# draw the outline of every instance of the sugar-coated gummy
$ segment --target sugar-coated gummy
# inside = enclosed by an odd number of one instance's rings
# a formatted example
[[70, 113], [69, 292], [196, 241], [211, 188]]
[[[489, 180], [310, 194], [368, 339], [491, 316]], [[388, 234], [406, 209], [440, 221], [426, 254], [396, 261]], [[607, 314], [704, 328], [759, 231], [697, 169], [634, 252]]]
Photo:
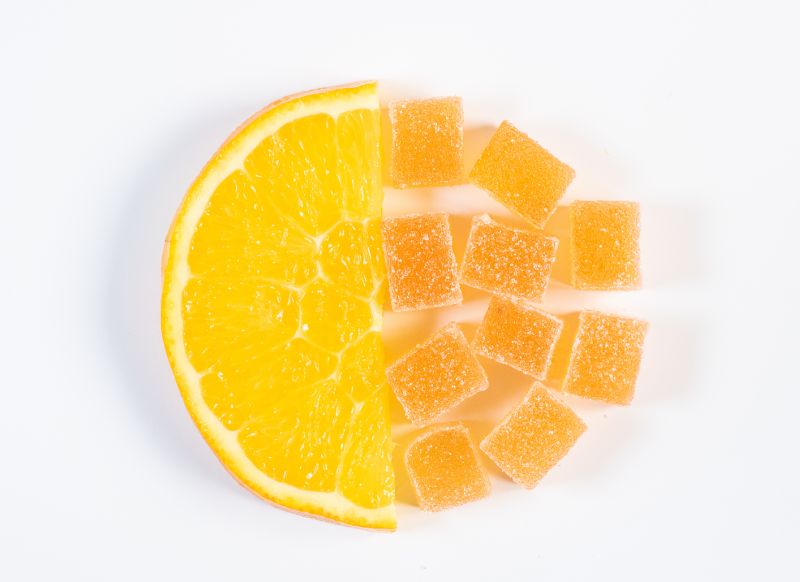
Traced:
[[488, 379], [482, 367], [473, 353], [463, 333], [455, 323], [450, 323], [387, 368], [388, 382], [410, 421], [417, 426], [422, 426], [432, 421], [474, 394], [488, 388]]
[[389, 104], [389, 116], [391, 123], [391, 150], [389, 175], [393, 186], [401, 188], [443, 186], [464, 183], [463, 136], [463, 116], [462, 101], [458, 96], [437, 98], [397, 101]]
[[428, 511], [438, 511], [465, 504], [488, 496], [491, 489], [489, 480], [481, 464], [475, 447], [470, 437], [468, 429], [461, 422], [431, 426], [416, 437], [408, 446], [405, 456], [405, 464], [410, 480], [415, 491], [421, 508]]
[[563, 458], [586, 428], [582, 420], [569, 408], [551, 396], [539, 382], [535, 382], [529, 392], [483, 440], [479, 447], [496, 465], [514, 481], [525, 488], [532, 488]]
[[466, 249], [460, 272], [461, 283], [503, 297], [537, 302], [541, 301], [549, 280], [552, 267], [555, 260], [558, 240], [539, 231], [525, 230], [504, 225], [483, 214], [473, 218]]
[[462, 298], [448, 217], [443, 213], [409, 215], [386, 219], [382, 223], [383, 247], [391, 306], [394, 311], [410, 311], [461, 303]]
[[605, 201], [576, 201], [570, 207], [571, 248], [573, 285], [578, 289], [593, 290], [620, 290], [637, 288], [640, 284], [640, 259], [639, 240], [640, 228], [639, 205], [633, 202]]
[[615, 404], [629, 404], [632, 400], [639, 371], [645, 337], [648, 324], [641, 320], [587, 310], [579, 313], [578, 326], [562, 390], [578, 395]]
[[542, 227], [555, 210], [558, 202], [575, 176], [573, 169], [559, 160], [543, 147], [505, 120], [498, 128], [469, 174], [469, 181], [488, 192], [501, 203], [536, 227]]
[[473, 350], [477, 353], [514, 368], [537, 379], [544, 379], [551, 361], [556, 342], [563, 328], [563, 322], [555, 316], [524, 303], [493, 297], [473, 339]]

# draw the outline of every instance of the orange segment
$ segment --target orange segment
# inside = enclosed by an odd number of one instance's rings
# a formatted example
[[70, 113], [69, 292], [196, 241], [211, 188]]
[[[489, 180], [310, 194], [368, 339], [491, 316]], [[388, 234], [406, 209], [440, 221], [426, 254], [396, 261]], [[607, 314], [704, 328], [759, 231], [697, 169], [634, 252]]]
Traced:
[[382, 343], [380, 337], [385, 273], [379, 233], [381, 210], [379, 106], [374, 82], [303, 94], [265, 108], [235, 133], [214, 156], [187, 193], [167, 241], [161, 325], [167, 353], [187, 408], [215, 453], [236, 478], [260, 496], [287, 508], [355, 525], [378, 528], [395, 528], [394, 481]]

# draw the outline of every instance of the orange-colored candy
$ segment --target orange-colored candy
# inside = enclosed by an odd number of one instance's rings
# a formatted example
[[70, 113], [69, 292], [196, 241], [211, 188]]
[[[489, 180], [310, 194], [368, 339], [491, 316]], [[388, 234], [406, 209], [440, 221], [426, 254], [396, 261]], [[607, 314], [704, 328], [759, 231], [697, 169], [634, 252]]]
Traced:
[[648, 325], [645, 321], [592, 311], [582, 311], [579, 316], [578, 328], [562, 390], [581, 396], [616, 404], [629, 404], [633, 397], [641, 360], [644, 341]]
[[550, 277], [551, 268], [556, 256], [558, 240], [540, 233], [511, 227], [498, 223], [485, 214], [473, 218], [472, 225], [461, 270], [461, 283], [502, 297], [540, 302]]
[[490, 492], [490, 482], [481, 465], [467, 428], [461, 423], [451, 423], [431, 427], [419, 434], [408, 446], [405, 457], [406, 468], [421, 508], [428, 511], [438, 511], [461, 505], [488, 496]]
[[500, 202], [535, 226], [541, 228], [556, 209], [557, 203], [576, 174], [573, 169], [559, 160], [536, 142], [505, 120], [498, 128], [468, 176], [470, 181], [479, 187], [486, 190]]
[[472, 352], [466, 339], [456, 323], [451, 323], [387, 368], [387, 380], [412, 423], [419, 426], [425, 425], [474, 394], [488, 388], [488, 379], [482, 367]]
[[514, 481], [525, 488], [532, 488], [563, 458], [586, 428], [582, 420], [569, 408], [552, 397], [539, 382], [535, 382], [532, 388], [522, 401], [510, 411], [503, 421], [492, 430], [480, 444], [481, 450], [505, 473]]
[[640, 285], [639, 246], [639, 204], [631, 202], [580, 201], [572, 203], [570, 213], [572, 266], [573, 284], [577, 289], [598, 290], [633, 289]]
[[463, 138], [463, 114], [461, 98], [455, 97], [427, 99], [399, 101], [389, 104], [389, 115], [392, 127], [392, 146], [390, 166], [390, 179], [395, 187], [402, 188], [441, 186], [464, 183]]
[[493, 297], [473, 340], [473, 351], [496, 361], [510, 366], [537, 379], [544, 379], [551, 360], [554, 348], [563, 326], [563, 322], [554, 316], [526, 304]]
[[382, 224], [383, 245], [391, 303], [393, 311], [409, 311], [461, 303], [462, 295], [458, 280], [457, 265], [453, 249], [451, 232], [447, 215], [442, 213], [408, 215], [384, 220]]

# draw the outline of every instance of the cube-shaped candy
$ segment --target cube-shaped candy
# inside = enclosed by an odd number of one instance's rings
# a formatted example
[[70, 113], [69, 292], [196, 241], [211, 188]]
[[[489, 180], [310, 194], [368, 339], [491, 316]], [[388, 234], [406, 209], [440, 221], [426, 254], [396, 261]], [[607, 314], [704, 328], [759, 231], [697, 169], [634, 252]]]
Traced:
[[499, 127], [471, 171], [469, 177], [470, 181], [479, 187], [486, 190], [501, 203], [540, 229], [556, 209], [557, 203], [573, 179], [575, 174], [572, 168], [560, 161], [544, 148], [505, 120]]
[[389, 104], [389, 116], [392, 128], [391, 139], [390, 180], [395, 187], [402, 188], [441, 186], [464, 183], [463, 136], [463, 114], [461, 98], [456, 97], [398, 101]]
[[505, 473], [514, 481], [525, 488], [533, 488], [549, 470], [563, 458], [586, 428], [582, 420], [569, 408], [552, 397], [540, 383], [536, 382], [522, 401], [510, 411], [506, 417], [480, 443], [481, 450]]
[[578, 326], [566, 375], [563, 385], [563, 390], [577, 395], [616, 404], [628, 404], [632, 400], [641, 360], [644, 341], [648, 324], [640, 320], [592, 311], [584, 311], [579, 314]]
[[551, 360], [554, 348], [563, 326], [563, 322], [554, 316], [523, 303], [493, 297], [473, 340], [473, 350], [477, 353], [514, 368], [537, 379], [544, 379]]
[[451, 323], [388, 367], [386, 371], [388, 382], [412, 423], [419, 426], [427, 424], [468, 397], [489, 387], [487, 376], [471, 349], [464, 335], [455, 323]]
[[473, 218], [464, 258], [462, 262], [460, 279], [461, 283], [499, 296], [536, 302], [540, 302], [548, 282], [552, 266], [555, 261], [558, 239], [546, 236], [542, 233], [514, 228], [498, 223], [485, 214]]
[[467, 428], [461, 422], [431, 426], [417, 436], [408, 446], [405, 456], [406, 469], [417, 496], [421, 508], [428, 511], [437, 511], [460, 505], [486, 497], [490, 492], [490, 482], [479, 461], [476, 449], [472, 442]]
[[408, 215], [396, 218], [385, 219], [382, 224], [383, 245], [391, 305], [394, 311], [409, 311], [461, 303], [462, 295], [458, 280], [457, 265], [453, 249], [452, 238], [447, 215], [442, 213]]
[[572, 268], [573, 284], [577, 289], [598, 290], [633, 289], [640, 285], [639, 220], [639, 204], [632, 202], [589, 201], [580, 201], [572, 203], [570, 211]]

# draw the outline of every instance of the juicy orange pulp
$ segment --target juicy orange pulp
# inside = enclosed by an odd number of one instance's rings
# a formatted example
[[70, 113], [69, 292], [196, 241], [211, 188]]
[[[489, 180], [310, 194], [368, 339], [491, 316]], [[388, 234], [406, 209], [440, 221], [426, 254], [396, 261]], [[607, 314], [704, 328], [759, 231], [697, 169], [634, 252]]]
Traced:
[[213, 450], [240, 481], [261, 496], [288, 508], [356, 525], [381, 528], [394, 528], [394, 481], [381, 334], [385, 273], [379, 232], [382, 197], [380, 178], [380, 123], [376, 84], [368, 83], [305, 94], [279, 102], [256, 115], [224, 144], [189, 190], [167, 241], [162, 326], [167, 352], [186, 405]]

